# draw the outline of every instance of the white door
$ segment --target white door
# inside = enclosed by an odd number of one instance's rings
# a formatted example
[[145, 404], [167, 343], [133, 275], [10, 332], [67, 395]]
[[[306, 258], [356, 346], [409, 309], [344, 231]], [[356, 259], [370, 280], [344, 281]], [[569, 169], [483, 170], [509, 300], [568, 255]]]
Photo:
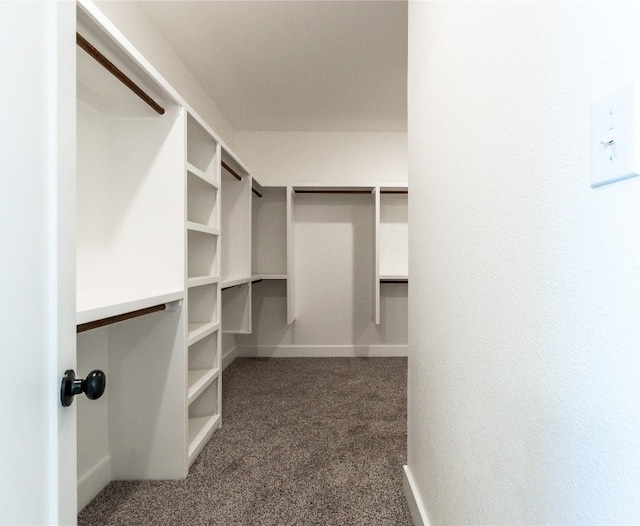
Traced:
[[62, 408], [59, 399], [60, 382], [64, 370], [75, 365], [75, 2], [0, 1], [0, 293], [1, 361], [0, 402], [0, 524], [74, 524], [76, 520], [76, 438], [75, 407]]

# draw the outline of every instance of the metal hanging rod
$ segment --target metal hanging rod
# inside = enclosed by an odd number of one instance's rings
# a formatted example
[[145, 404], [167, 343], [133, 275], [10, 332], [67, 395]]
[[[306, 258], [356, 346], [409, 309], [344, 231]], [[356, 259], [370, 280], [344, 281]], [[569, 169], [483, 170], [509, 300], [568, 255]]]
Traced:
[[408, 283], [408, 278], [400, 278], [396, 279], [380, 279], [380, 283], [382, 283], [389, 284], [389, 283], [393, 284], [404, 283]]
[[242, 177], [238, 174], [227, 164], [223, 161], [221, 161], [221, 163], [222, 167], [226, 170], [233, 176], [238, 180], [241, 181], [242, 179]]
[[408, 194], [408, 190], [381, 190], [380, 194]]
[[254, 188], [252, 188], [252, 192], [258, 196], [258, 197], [262, 198], [262, 194], [259, 192]]
[[164, 114], [165, 110], [158, 104], [145, 92], [124, 73], [81, 35], [76, 33], [76, 44], [85, 51], [140, 98], [160, 115]]
[[166, 310], [166, 303], [130, 312], [110, 317], [81, 324], [77, 325], [77, 333], [83, 332], [108, 325], [134, 318], [155, 312]]
[[371, 194], [373, 190], [351, 190], [347, 189], [341, 190], [326, 189], [328, 190], [318, 189], [295, 189], [294, 191], [297, 193], [310, 193], [333, 194]]

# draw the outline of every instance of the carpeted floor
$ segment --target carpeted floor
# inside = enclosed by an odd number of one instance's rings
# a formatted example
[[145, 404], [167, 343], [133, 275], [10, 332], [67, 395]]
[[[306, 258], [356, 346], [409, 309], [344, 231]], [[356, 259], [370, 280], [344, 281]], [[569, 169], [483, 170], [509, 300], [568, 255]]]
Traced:
[[236, 525], [241, 526], [330, 525], [412, 525], [402, 490], [402, 466], [406, 461], [406, 392], [407, 362], [405, 358], [332, 359], [238, 359], [225, 371], [223, 379], [223, 427], [217, 431], [191, 468], [189, 477], [182, 481], [111, 482], [78, 516], [78, 525]]

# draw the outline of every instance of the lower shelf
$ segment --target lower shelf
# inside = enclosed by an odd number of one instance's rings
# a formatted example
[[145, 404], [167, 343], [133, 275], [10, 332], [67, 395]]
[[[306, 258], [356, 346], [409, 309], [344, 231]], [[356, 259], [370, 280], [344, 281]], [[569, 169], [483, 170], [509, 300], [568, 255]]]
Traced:
[[220, 415], [213, 415], [211, 416], [197, 417], [189, 419], [189, 439], [188, 462], [191, 465], [213, 433], [220, 426]]
[[188, 383], [189, 387], [188, 392], [188, 404], [192, 403], [219, 375], [221, 369], [215, 368], [211, 368], [209, 369], [200, 369], [190, 370], [188, 373]]

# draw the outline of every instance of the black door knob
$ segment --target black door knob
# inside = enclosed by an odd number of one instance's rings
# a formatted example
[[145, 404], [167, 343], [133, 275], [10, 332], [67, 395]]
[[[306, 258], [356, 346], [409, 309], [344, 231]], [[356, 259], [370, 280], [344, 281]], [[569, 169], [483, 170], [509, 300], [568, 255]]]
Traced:
[[74, 370], [67, 370], [64, 375], [62, 380], [60, 393], [62, 406], [67, 407], [71, 405], [74, 396], [83, 393], [91, 400], [99, 399], [104, 392], [106, 387], [106, 376], [104, 372], [100, 370], [93, 370], [88, 374], [86, 379], [76, 379]]

